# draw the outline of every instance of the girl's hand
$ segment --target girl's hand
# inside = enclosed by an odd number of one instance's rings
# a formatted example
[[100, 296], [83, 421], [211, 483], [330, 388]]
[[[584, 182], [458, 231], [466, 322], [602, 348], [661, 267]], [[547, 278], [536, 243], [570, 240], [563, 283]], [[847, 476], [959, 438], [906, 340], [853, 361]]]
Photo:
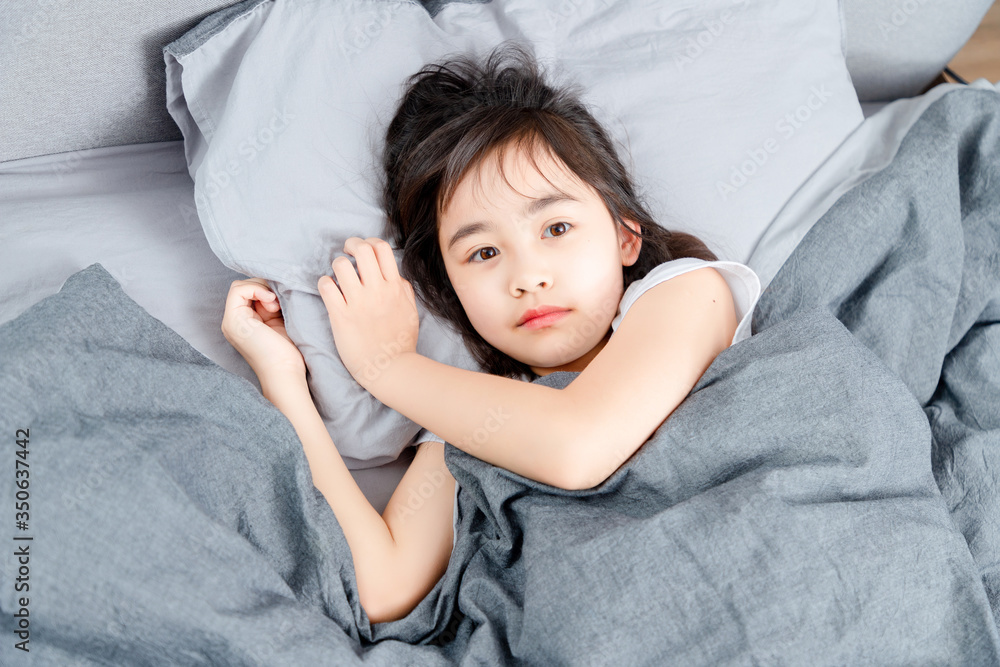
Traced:
[[362, 386], [369, 388], [394, 359], [406, 353], [415, 351], [419, 330], [419, 320], [413, 288], [409, 282], [400, 276], [392, 249], [386, 241], [378, 238], [363, 239], [352, 237], [345, 242], [344, 252], [356, 258], [358, 268], [357, 273], [347, 257], [338, 257], [331, 263], [337, 282], [325, 275], [318, 280], [318, 289], [327, 309], [338, 353], [347, 369]]
[[222, 325], [222, 331], [226, 339], [245, 359], [260, 379], [282, 373], [305, 376], [306, 368], [303, 357], [286, 332], [283, 316], [276, 296], [267, 286], [266, 281], [260, 278], [233, 281], [227, 297]]

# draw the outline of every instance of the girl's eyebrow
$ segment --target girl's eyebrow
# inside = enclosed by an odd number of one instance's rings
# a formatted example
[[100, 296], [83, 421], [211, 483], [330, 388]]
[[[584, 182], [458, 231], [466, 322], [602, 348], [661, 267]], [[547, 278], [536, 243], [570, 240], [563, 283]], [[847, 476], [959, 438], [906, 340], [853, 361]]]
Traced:
[[[580, 203], [577, 199], [561, 192], [547, 194], [539, 198], [534, 198], [526, 204], [522, 211], [522, 217], [527, 217], [535, 214], [548, 207], [560, 202], [573, 202]], [[479, 221], [462, 225], [450, 239], [447, 248], [449, 252], [454, 245], [466, 237], [479, 233], [496, 229], [495, 225], [488, 221]]]
[[448, 245], [448, 251], [451, 251], [453, 246], [466, 237], [486, 231], [495, 230], [495, 225], [488, 222], [478, 221], [480, 222], [469, 223], [462, 226], [451, 238]]

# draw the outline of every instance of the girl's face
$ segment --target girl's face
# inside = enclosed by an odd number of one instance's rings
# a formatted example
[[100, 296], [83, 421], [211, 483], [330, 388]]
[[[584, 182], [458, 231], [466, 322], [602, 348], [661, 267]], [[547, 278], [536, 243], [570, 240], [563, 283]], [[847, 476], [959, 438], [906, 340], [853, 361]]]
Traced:
[[[637, 261], [641, 241], [619, 231], [598, 192], [574, 175], [558, 158], [543, 150], [536, 156], [537, 170], [525, 152], [511, 149], [504, 155], [504, 179], [493, 156], [485, 159], [459, 182], [451, 202], [438, 218], [438, 238], [447, 273], [471, 324], [485, 340], [502, 352], [526, 364], [539, 376], [560, 370], [582, 371], [607, 341], [623, 290], [622, 268]], [[549, 314], [532, 318], [540, 310]], [[626, 221], [637, 232], [639, 226]]]

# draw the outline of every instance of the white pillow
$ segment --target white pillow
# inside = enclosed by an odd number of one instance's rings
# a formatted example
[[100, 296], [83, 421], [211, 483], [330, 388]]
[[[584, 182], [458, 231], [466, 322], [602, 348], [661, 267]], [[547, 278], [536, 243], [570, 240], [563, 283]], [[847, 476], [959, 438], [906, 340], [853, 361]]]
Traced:
[[[168, 108], [182, 130], [199, 213], [210, 245], [225, 265], [245, 274], [268, 278], [279, 293], [290, 333], [304, 354], [317, 406], [350, 468], [378, 465], [396, 458], [420, 428], [379, 403], [353, 381], [336, 356], [327, 316], [315, 286], [349, 236], [383, 236], [385, 224], [378, 197], [380, 149], [405, 79], [426, 64], [459, 52], [485, 53], [507, 38], [529, 43], [555, 83], [576, 82], [585, 88], [584, 100], [619, 142], [653, 214], [665, 227], [697, 234], [723, 259], [744, 262], [782, 204], [864, 118], [843, 59], [840, 4], [834, 0], [782, 0], [763, 4], [734, 0], [683, 0], [668, 4], [598, 0], [501, 0], [443, 5], [433, 17], [418, 3], [366, 1], [248, 0], [209, 18], [166, 49]], [[471, 358], [456, 335], [423, 311], [418, 351], [444, 362], [472, 369]]]

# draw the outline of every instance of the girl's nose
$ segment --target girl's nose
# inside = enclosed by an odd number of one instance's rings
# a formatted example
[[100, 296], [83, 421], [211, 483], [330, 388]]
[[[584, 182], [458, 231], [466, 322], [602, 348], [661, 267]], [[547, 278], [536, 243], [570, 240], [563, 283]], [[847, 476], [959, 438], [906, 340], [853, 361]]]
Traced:
[[551, 288], [553, 281], [553, 277], [550, 271], [536, 260], [532, 261], [531, 258], [525, 258], [519, 261], [511, 277], [510, 284], [510, 291], [512, 296], [519, 297], [526, 293], [534, 292]]
[[[512, 295], [516, 297], [520, 296], [525, 293], [543, 290], [549, 286], [549, 282], [545, 281], [540, 281], [533, 287], [517, 287], [512, 290]], [[525, 284], [530, 284], [530, 282]]]

